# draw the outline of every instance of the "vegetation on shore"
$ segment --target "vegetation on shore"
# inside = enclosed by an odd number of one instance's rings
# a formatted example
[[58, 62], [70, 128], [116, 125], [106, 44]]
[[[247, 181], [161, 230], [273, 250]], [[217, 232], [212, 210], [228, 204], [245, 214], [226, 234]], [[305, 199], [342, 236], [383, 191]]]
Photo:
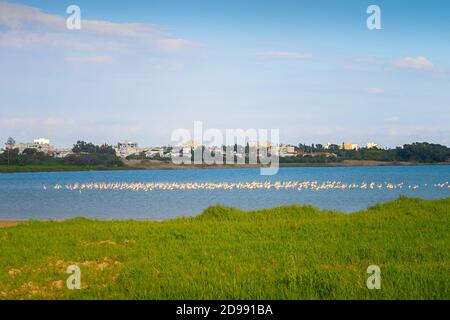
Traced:
[[[101, 166], [97, 165], [77, 165], [55, 164], [40, 164], [18, 165], [0, 165], [0, 173], [15, 173], [38, 172], [53, 172], [76, 171], [98, 171], [121, 170], [166, 170], [189, 169], [228, 169], [251, 168], [258, 168], [262, 165], [237, 164], [225, 165], [178, 165], [167, 161], [143, 160], [126, 160], [120, 165]], [[450, 165], [450, 162], [440, 163], [426, 163], [404, 162], [387, 162], [377, 161], [355, 160], [346, 160], [339, 162], [313, 163], [280, 163], [280, 167], [342, 167], [371, 166], [403, 166], [426, 165]]]
[[0, 173], [6, 173], [45, 172], [54, 172], [77, 171], [91, 171], [114, 170], [125, 170], [128, 168], [124, 166], [100, 166], [78, 165], [52, 164], [32, 164], [28, 165], [0, 165]]
[[[200, 216], [163, 221], [94, 221], [81, 218], [59, 222], [30, 221], [11, 228], [0, 229], [0, 299], [425, 299], [450, 299], [449, 267], [450, 263], [450, 198], [431, 201], [402, 198], [394, 201], [351, 214], [319, 210], [309, 206], [291, 206], [249, 212], [216, 206], [208, 208]], [[81, 270], [81, 290], [66, 289], [67, 269], [68, 265], [78, 265]], [[381, 290], [367, 290], [367, 267], [377, 264], [381, 269]]]
[[[318, 144], [306, 145], [300, 144], [296, 149], [305, 154], [294, 157], [289, 157], [280, 159], [280, 163], [314, 163], [318, 164], [337, 163], [345, 161], [372, 161], [390, 163], [439, 163], [450, 162], [450, 148], [443, 145], [421, 142], [423, 143], [416, 142], [411, 144], [406, 144], [400, 147], [390, 149], [372, 148], [361, 148], [357, 150], [346, 150], [340, 149], [338, 145], [332, 145], [329, 149], [325, 149], [322, 145]], [[331, 152], [336, 156], [332, 157], [324, 154]]]
[[42, 152], [37, 149], [29, 148], [20, 153], [18, 149], [8, 149], [0, 154], [0, 171], [6, 171], [8, 167], [12, 169], [16, 168], [20, 171], [33, 171], [39, 168], [50, 170], [59, 171], [65, 169], [69, 171], [76, 169], [83, 170], [89, 170], [92, 168], [108, 168], [123, 167], [123, 162], [117, 156], [114, 148], [108, 145], [96, 145], [82, 141], [78, 141], [72, 148], [72, 153], [63, 158], [55, 158], [53, 155]]
[[[316, 166], [331, 165], [337, 165], [347, 161], [359, 161], [361, 164], [377, 162], [381, 165], [384, 164], [421, 164], [450, 163], [450, 148], [439, 144], [421, 143], [416, 142], [392, 149], [370, 148], [361, 148], [357, 150], [346, 150], [341, 148], [337, 145], [332, 145], [327, 148], [319, 144], [305, 145], [303, 144], [293, 147], [295, 154], [288, 156], [280, 157], [279, 161], [281, 165], [287, 166], [318, 165]], [[243, 160], [246, 164], [250, 163], [250, 153], [256, 154], [256, 149], [252, 148], [247, 144], [246, 147], [235, 144], [234, 147], [229, 145], [229, 149], [238, 154], [243, 155], [243, 158], [234, 157], [235, 163], [239, 163], [239, 160]], [[137, 160], [148, 161], [149, 159], [144, 151], [140, 153], [128, 156], [127, 160], [135, 161]], [[163, 158], [157, 155], [152, 157], [150, 161], [157, 162], [161, 165], [166, 165], [170, 162], [170, 158]], [[222, 146], [223, 152], [223, 163], [226, 163], [226, 154], [227, 150], [226, 146]], [[191, 160], [194, 161], [194, 153], [197, 149], [191, 148]], [[203, 154], [205, 147], [199, 146], [197, 151]]]
[[[234, 146], [234, 151], [245, 153], [245, 164], [240, 164], [235, 158], [235, 164], [213, 165], [176, 165], [172, 163], [170, 158], [157, 156], [149, 158], [143, 153], [130, 156], [125, 160], [118, 158], [114, 148], [108, 145], [96, 145], [79, 140], [72, 148], [73, 153], [63, 158], [58, 158], [35, 149], [26, 149], [21, 153], [16, 149], [9, 149], [0, 154], [0, 173], [17, 172], [60, 171], [110, 170], [119, 169], [181, 169], [258, 167], [259, 165], [249, 165], [249, 147]], [[320, 145], [313, 145], [309, 146], [300, 144], [295, 150], [300, 153], [296, 156], [282, 157], [279, 160], [281, 167], [309, 166], [371, 166], [394, 165], [439, 164], [450, 164], [450, 148], [441, 145], [425, 143], [415, 143], [394, 149], [362, 148], [358, 150], [340, 150], [336, 144], [329, 150]], [[170, 148], [166, 150], [170, 152]]]

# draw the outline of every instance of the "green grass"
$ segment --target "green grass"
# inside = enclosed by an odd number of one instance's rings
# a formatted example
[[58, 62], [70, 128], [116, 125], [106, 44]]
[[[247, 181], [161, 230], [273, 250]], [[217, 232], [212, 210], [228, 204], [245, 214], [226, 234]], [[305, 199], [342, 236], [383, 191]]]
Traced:
[[[351, 214], [319, 210], [311, 207], [290, 206], [250, 212], [220, 207], [211, 207], [198, 217], [176, 219], [168, 221], [94, 221], [80, 218], [61, 222], [45, 222], [33, 221], [10, 228], [0, 229], [0, 299], [327, 299], [450, 299], [450, 199], [427, 201], [416, 199], [401, 199]], [[81, 269], [82, 290], [66, 290], [67, 266], [77, 264]], [[367, 269], [369, 265], [380, 265], [382, 279], [380, 291], [366, 289]]]

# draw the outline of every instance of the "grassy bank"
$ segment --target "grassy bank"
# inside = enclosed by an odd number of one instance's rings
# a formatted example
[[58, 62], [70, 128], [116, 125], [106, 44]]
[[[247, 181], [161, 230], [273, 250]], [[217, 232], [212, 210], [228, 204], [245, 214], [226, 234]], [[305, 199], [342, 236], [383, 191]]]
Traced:
[[[0, 173], [40, 172], [52, 172], [75, 171], [94, 171], [117, 170], [178, 170], [201, 169], [228, 169], [251, 168], [260, 168], [261, 165], [238, 164], [232, 165], [177, 165], [170, 162], [154, 161], [150, 160], [148, 161], [124, 160], [124, 165], [120, 166], [93, 166], [71, 165], [56, 164], [42, 165], [0, 165]], [[319, 163], [280, 163], [279, 167], [363, 167], [386, 166], [415, 166], [438, 165], [450, 165], [450, 162], [442, 163], [427, 163], [405, 162], [388, 162], [376, 161], [354, 160], [347, 160], [339, 162]]]
[[111, 170], [121, 170], [128, 169], [125, 167], [101, 166], [68, 165], [60, 164], [43, 164], [41, 165], [0, 165], [0, 173], [10, 173], [33, 172], [53, 172], [74, 171], [78, 171]]
[[[247, 212], [219, 207], [208, 208], [201, 216], [160, 222], [152, 221], [96, 221], [77, 219], [60, 222], [29, 222], [13, 227], [0, 229], [0, 299], [32, 298], [61, 299], [117, 298], [122, 299], [380, 299], [450, 299], [450, 199], [427, 201], [414, 199], [399, 200], [351, 214], [317, 210], [311, 207], [294, 206]], [[377, 265], [381, 267], [382, 290], [367, 290], [366, 285], [368, 265]], [[67, 267], [74, 264], [81, 268], [81, 290], [71, 291], [66, 289]]]

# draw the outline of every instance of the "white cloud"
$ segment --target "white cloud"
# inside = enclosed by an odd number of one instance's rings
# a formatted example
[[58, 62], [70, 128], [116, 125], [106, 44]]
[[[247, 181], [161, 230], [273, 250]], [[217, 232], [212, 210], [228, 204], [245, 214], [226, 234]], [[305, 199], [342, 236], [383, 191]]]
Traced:
[[13, 136], [17, 141], [24, 142], [29, 142], [38, 137], [47, 137], [52, 139], [66, 132], [67, 128], [76, 127], [76, 125], [72, 119], [57, 117], [34, 117], [28, 116], [22, 117], [19, 116], [15, 117], [4, 117], [0, 118], [0, 136]]
[[392, 127], [387, 129], [388, 136], [402, 137], [406, 137], [410, 138], [413, 137], [416, 139], [421, 139], [428, 140], [428, 138], [437, 136], [442, 135], [440, 136], [448, 137], [450, 133], [449, 128], [440, 126], [404, 126], [400, 127]]
[[25, 5], [0, 2], [0, 46], [16, 48], [23, 48], [31, 46], [50, 46], [81, 50], [109, 50], [113, 51], [124, 50], [124, 47], [135, 45], [145, 45], [147, 49], [173, 53], [182, 53], [201, 48], [202, 46], [190, 40], [173, 38], [163, 29], [150, 24], [136, 23], [116, 23], [108, 21], [81, 19], [81, 30], [71, 31], [66, 28], [66, 16], [48, 14], [37, 8]]
[[9, 31], [0, 32], [0, 46], [8, 47], [17, 49], [39, 45], [43, 45], [48, 46], [58, 41], [64, 39], [59, 35], [51, 32], [46, 33], [30, 31], [26, 31], [8, 30]]
[[1, 25], [13, 30], [17, 30], [26, 28], [28, 26], [34, 26], [38, 25], [42, 27], [59, 28], [65, 27], [65, 20], [63, 17], [54, 15], [47, 14], [43, 12], [37, 8], [25, 5], [1, 2], [0, 5], [0, 25]]
[[404, 57], [404, 58], [393, 61], [392, 64], [393, 65], [397, 67], [404, 68], [419, 70], [432, 70], [434, 69], [434, 65], [430, 60], [425, 57], [421, 56], [419, 56], [415, 58], [411, 57]]
[[[302, 126], [304, 127], [294, 129], [295, 133], [299, 136], [304, 136], [302, 135], [309, 136], [327, 136], [338, 135], [346, 131], [347, 129], [343, 127], [337, 126]], [[285, 131], [284, 129], [283, 132]]]
[[[135, 120], [105, 121], [101, 123], [91, 120], [74, 118], [52, 117], [39, 117], [28, 116], [24, 117], [4, 117], [0, 118], [0, 136], [5, 137], [13, 136], [19, 142], [29, 142], [36, 138], [41, 137], [49, 138], [55, 145], [68, 147], [78, 140], [92, 141], [93, 138], [98, 143], [103, 143], [108, 140], [111, 143], [126, 136], [131, 138], [138, 135], [141, 136], [149, 132], [148, 123], [142, 120]], [[155, 125], [155, 131], [162, 131], [161, 127]]]
[[351, 60], [358, 63], [373, 64], [373, 65], [378, 64], [384, 63], [380, 60], [375, 58], [369, 57], [362, 57], [358, 56], [356, 57], [352, 57]]
[[157, 44], [161, 50], [168, 52], [177, 52], [181, 51], [185, 52], [189, 52], [193, 51], [202, 47], [202, 45], [196, 43], [188, 40], [180, 39], [161, 39], [157, 41]]
[[97, 51], [120, 52], [126, 52], [126, 46], [120, 43], [113, 40], [100, 40], [93, 42], [83, 42], [70, 39], [64, 39], [60, 40], [58, 39], [60, 45], [72, 49], [86, 52], [89, 51]]
[[382, 88], [376, 87], [370, 87], [372, 88], [367, 88], [366, 91], [367, 93], [376, 95], [381, 94], [382, 94], [386, 91]]
[[103, 35], [112, 35], [124, 37], [147, 38], [153, 38], [157, 39], [165, 35], [163, 30], [156, 27], [152, 25], [146, 24], [134, 23], [120, 24], [107, 21], [95, 20], [82, 20], [82, 30], [92, 33]]
[[400, 121], [400, 118], [397, 116], [392, 116], [384, 118], [384, 122], [396, 122]]
[[67, 62], [72, 63], [86, 63], [105, 64], [112, 63], [114, 62], [114, 58], [110, 56], [107, 56], [96, 55], [92, 56], [67, 56], [63, 59]]
[[306, 53], [296, 52], [276, 51], [274, 52], [269, 52], [258, 54], [259, 57], [264, 59], [285, 60], [305, 60], [312, 59], [312, 54]]
[[423, 56], [411, 57], [407, 56], [399, 59], [388, 61], [390, 60], [385, 60], [376, 58], [368, 57], [352, 57], [351, 60], [357, 63], [369, 65], [388, 66], [392, 66], [398, 68], [402, 68], [416, 70], [427, 71], [431, 71], [435, 70], [435, 66], [432, 61], [427, 58]]

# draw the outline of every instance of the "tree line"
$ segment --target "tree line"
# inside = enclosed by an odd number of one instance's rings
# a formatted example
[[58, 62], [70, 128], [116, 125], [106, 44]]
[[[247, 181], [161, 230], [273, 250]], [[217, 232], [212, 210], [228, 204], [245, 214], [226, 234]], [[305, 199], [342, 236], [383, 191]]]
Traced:
[[[306, 145], [300, 144], [297, 149], [307, 152], [331, 152], [337, 155], [337, 161], [350, 160], [366, 160], [392, 162], [406, 162], [431, 163], [450, 162], [450, 148], [443, 145], [424, 142], [416, 142], [411, 144], [406, 144], [401, 147], [398, 147], [390, 149], [368, 148], [361, 148], [357, 150], [343, 150], [335, 146], [330, 149], [326, 149], [321, 145]], [[312, 161], [321, 162], [319, 161], [327, 162], [336, 161], [335, 157], [318, 156], [314, 157], [308, 156], [297, 156], [296, 158], [304, 158], [298, 160], [304, 162], [306, 158], [317, 158]], [[294, 158], [289, 162], [295, 162]]]
[[[303, 151], [307, 154], [288, 157], [280, 158], [280, 163], [321, 163], [340, 162], [346, 160], [364, 160], [394, 162], [433, 163], [450, 162], [450, 148], [443, 145], [424, 142], [417, 142], [410, 144], [406, 144], [401, 147], [391, 149], [363, 148], [356, 150], [343, 150], [335, 146], [330, 149], [325, 149], [322, 145], [318, 144], [306, 145], [300, 144], [296, 147], [296, 151]], [[17, 148], [7, 148], [4, 152], [0, 154], [0, 165], [29, 165], [44, 164], [49, 165], [54, 164], [92, 166], [124, 166], [124, 164], [116, 154], [115, 150], [112, 146], [105, 144], [97, 145], [83, 141], [78, 141], [72, 148], [72, 153], [63, 158], [57, 158], [53, 155], [42, 152], [34, 148], [25, 149], [21, 154]], [[248, 157], [248, 148], [243, 147], [239, 150], [239, 146], [235, 146], [235, 151], [242, 151]], [[336, 157], [323, 154], [319, 153], [334, 153]], [[8, 143], [12, 142], [9, 138]]]
[[[123, 166], [123, 162], [116, 156], [116, 152], [112, 146], [105, 144], [101, 145], [97, 145], [83, 141], [79, 141], [72, 147], [72, 153], [63, 158], [57, 158], [52, 154], [41, 152], [40, 150], [33, 148], [29, 148], [20, 153], [18, 148], [7, 148], [0, 156], [0, 165], [62, 165], [89, 166]], [[11, 142], [9, 138], [7, 142]]]

